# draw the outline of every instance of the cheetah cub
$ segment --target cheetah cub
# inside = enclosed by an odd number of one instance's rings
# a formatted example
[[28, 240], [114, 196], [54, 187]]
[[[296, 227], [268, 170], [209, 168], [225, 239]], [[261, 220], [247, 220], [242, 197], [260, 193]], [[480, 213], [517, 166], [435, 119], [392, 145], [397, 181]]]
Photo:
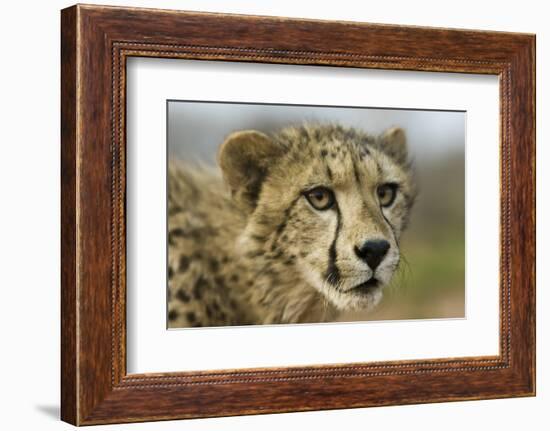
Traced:
[[376, 137], [355, 129], [330, 124], [289, 127], [272, 136], [255, 131], [241, 131], [231, 134], [219, 148], [217, 160], [222, 175], [203, 169], [196, 169], [174, 162], [169, 165], [168, 206], [168, 327], [185, 327], [314, 322], [332, 321], [341, 310], [372, 309], [381, 299], [384, 285], [388, 284], [400, 261], [399, 238], [407, 223], [416, 192], [403, 129], [393, 128]]

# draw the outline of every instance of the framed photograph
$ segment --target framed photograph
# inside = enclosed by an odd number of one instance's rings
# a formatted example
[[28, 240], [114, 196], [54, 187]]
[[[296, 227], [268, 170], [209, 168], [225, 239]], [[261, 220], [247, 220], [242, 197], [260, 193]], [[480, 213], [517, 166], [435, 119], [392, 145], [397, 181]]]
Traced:
[[64, 421], [81, 425], [527, 396], [535, 395], [535, 35], [96, 6], [78, 5], [61, 11], [62, 109], [62, 351], [61, 414]]

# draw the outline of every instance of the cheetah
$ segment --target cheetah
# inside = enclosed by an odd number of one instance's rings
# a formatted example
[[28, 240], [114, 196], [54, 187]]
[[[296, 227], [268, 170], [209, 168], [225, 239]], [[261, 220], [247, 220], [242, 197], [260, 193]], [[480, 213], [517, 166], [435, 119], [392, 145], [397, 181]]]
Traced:
[[378, 304], [400, 261], [399, 239], [408, 222], [416, 193], [413, 168], [408, 155], [405, 132], [400, 128], [391, 128], [378, 136], [337, 124], [305, 124], [285, 128], [270, 136], [255, 130], [238, 131], [229, 135], [219, 148], [217, 158], [218, 168], [193, 168], [181, 162], [171, 161], [168, 168], [168, 328], [293, 323], [331, 322], [344, 310], [370, 310]]

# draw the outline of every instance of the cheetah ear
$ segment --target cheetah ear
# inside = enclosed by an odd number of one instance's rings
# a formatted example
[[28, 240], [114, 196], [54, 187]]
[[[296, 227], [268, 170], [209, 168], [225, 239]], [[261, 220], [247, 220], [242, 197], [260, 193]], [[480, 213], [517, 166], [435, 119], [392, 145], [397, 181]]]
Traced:
[[379, 137], [377, 141], [380, 148], [387, 154], [399, 163], [402, 164], [406, 163], [408, 156], [406, 137], [405, 132], [402, 128], [396, 127], [392, 127], [383, 132]]
[[278, 158], [282, 153], [282, 148], [263, 133], [252, 130], [234, 132], [229, 135], [219, 149], [217, 158], [225, 181], [228, 185], [234, 198], [240, 203], [253, 210], [260, 194], [262, 183], [267, 174], [269, 166], [273, 164], [274, 159]]

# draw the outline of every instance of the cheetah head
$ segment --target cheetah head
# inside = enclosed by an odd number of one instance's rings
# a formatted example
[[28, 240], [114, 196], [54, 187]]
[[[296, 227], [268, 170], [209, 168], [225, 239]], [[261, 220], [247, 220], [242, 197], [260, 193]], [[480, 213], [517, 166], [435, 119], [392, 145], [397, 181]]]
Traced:
[[260, 256], [269, 263], [272, 271], [294, 272], [298, 278], [318, 291], [338, 309], [369, 309], [378, 304], [382, 296], [383, 287], [389, 283], [400, 261], [399, 238], [407, 223], [415, 195], [415, 187], [408, 157], [404, 130], [397, 128], [390, 129], [376, 138], [358, 130], [335, 125], [306, 125], [299, 127], [290, 127], [273, 136], [254, 131], [242, 131], [231, 134], [219, 149], [218, 162], [235, 201], [246, 215], [247, 224], [238, 244], [249, 256]]

